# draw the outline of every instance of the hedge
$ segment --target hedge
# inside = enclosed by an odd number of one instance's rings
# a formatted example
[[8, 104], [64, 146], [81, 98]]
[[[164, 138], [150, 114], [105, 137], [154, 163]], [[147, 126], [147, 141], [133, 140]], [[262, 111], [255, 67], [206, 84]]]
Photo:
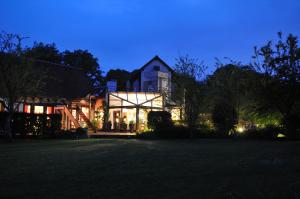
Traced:
[[[54, 134], [57, 131], [61, 129], [61, 115], [59, 114], [53, 114], [49, 115], [45, 114], [20, 113], [14, 113], [12, 125], [12, 134], [15, 135], [22, 135], [24, 136], [29, 135], [33, 135], [37, 136], [41, 135], [50, 136]], [[6, 119], [8, 113], [6, 112], [0, 112], [0, 129], [4, 129], [5, 125], [5, 117]]]

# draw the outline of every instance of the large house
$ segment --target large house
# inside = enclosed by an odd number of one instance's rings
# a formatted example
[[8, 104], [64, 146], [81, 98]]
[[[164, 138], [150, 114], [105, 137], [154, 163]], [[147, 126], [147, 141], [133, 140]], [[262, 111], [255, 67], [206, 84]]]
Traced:
[[[147, 124], [147, 115], [149, 111], [164, 110], [172, 111], [167, 105], [172, 89], [172, 77], [173, 69], [157, 56], [156, 56], [139, 69], [132, 72], [126, 82], [126, 90], [118, 91], [117, 86], [117, 81], [111, 81], [107, 82], [107, 91], [104, 96], [96, 96], [90, 95], [91, 91], [91, 85], [82, 71], [69, 68], [54, 67], [49, 71], [56, 75], [64, 76], [58, 81], [53, 80], [47, 84], [42, 93], [24, 97], [17, 110], [21, 112], [40, 114], [50, 114], [57, 113], [62, 115], [62, 128], [66, 130], [71, 129], [75, 129], [81, 127], [86, 127], [92, 130], [96, 130], [95, 126], [100, 129], [104, 128], [118, 130], [122, 129], [129, 130], [130, 126], [134, 126], [138, 130], [146, 128]], [[174, 114], [171, 116], [178, 120], [178, 115]], [[5, 110], [1, 104], [0, 109]], [[4, 96], [1, 101], [5, 101]]]

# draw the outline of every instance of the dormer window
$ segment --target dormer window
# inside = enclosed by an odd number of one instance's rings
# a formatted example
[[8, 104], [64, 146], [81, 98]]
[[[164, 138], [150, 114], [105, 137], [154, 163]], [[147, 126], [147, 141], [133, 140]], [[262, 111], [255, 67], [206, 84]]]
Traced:
[[160, 71], [160, 66], [154, 66], [153, 69], [155, 71]]

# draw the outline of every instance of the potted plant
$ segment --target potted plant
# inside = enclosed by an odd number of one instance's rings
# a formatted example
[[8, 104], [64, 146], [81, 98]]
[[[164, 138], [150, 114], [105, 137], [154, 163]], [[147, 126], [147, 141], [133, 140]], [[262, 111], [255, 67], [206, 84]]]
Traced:
[[135, 124], [133, 120], [132, 119], [129, 123], [129, 126], [130, 132], [134, 132]]
[[109, 131], [110, 133], [112, 125], [111, 121], [108, 121], [107, 124], [107, 129], [106, 127], [107, 131]]
[[120, 125], [121, 132], [122, 131], [126, 131], [127, 129], [127, 125], [123, 120]]

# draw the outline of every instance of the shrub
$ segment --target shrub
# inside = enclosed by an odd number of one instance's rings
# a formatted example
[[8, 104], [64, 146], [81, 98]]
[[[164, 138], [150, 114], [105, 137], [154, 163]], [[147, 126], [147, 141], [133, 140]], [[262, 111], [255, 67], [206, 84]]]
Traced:
[[300, 115], [295, 113], [288, 116], [283, 119], [282, 123], [284, 127], [284, 131], [286, 135], [289, 139], [296, 139], [300, 137]]
[[127, 131], [127, 125], [123, 120], [120, 124], [120, 130], [123, 131]]
[[[42, 114], [17, 113], [14, 113], [12, 127], [12, 131], [13, 135], [19, 135], [24, 136], [28, 135], [41, 136], [48, 136], [61, 129], [61, 115], [57, 114], [50, 115]], [[5, 123], [5, 118], [7, 117], [7, 113], [5, 112], [0, 112], [0, 129], [4, 129]]]
[[91, 122], [93, 126], [93, 127], [98, 128], [99, 128], [99, 126], [100, 122], [98, 120], [94, 119], [91, 121]]
[[173, 125], [171, 118], [171, 114], [169, 112], [165, 111], [150, 111], [148, 115], [148, 128], [153, 129], [155, 131], [159, 131], [167, 128], [171, 128]]
[[257, 129], [251, 129], [244, 132], [241, 136], [245, 136], [246, 138], [259, 139], [277, 139], [278, 134], [282, 131], [282, 128], [272, 125], [270, 125], [263, 128]]
[[189, 128], [184, 126], [171, 126], [153, 131], [148, 131], [137, 134], [137, 138], [146, 139], [180, 139], [189, 138], [190, 132]]
[[212, 120], [217, 133], [220, 135], [227, 136], [229, 135], [229, 131], [234, 128], [237, 123], [237, 114], [235, 109], [231, 105], [224, 103], [219, 103], [217, 104], [216, 104], [212, 112]]

